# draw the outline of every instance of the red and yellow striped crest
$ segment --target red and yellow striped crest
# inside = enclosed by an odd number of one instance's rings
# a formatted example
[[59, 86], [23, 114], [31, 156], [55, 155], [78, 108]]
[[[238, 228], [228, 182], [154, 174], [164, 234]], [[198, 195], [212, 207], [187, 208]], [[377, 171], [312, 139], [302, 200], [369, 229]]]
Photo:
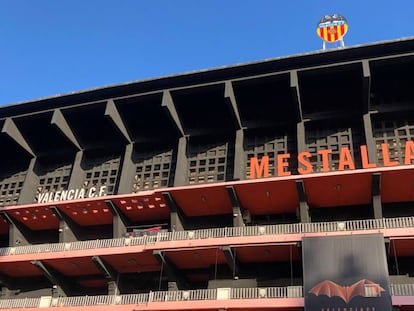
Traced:
[[331, 23], [329, 24], [319, 25], [319, 26], [316, 31], [317, 31], [318, 36], [323, 40], [327, 42], [335, 42], [342, 39], [343, 37], [346, 33], [348, 29], [348, 24], [346, 23]]

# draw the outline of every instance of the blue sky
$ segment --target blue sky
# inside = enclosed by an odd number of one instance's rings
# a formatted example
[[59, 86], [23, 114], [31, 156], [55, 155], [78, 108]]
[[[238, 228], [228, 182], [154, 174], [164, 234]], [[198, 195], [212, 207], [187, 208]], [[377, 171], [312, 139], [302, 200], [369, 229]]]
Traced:
[[316, 22], [325, 14], [339, 13], [347, 18], [350, 29], [344, 40], [347, 46], [400, 38], [414, 35], [414, 0], [344, 0], [340, 1], [316, 0], [114, 0], [0, 0], [0, 105], [8, 104], [108, 85], [177, 73], [313, 51], [321, 49], [322, 43], [315, 33]]

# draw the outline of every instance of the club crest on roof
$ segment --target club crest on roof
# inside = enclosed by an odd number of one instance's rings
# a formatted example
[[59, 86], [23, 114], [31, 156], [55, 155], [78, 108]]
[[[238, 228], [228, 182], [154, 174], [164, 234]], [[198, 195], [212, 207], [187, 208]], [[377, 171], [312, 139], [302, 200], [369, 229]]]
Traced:
[[326, 43], [334, 43], [339, 41], [341, 43], [341, 47], [344, 47], [344, 43], [343, 38], [348, 30], [348, 23], [345, 17], [341, 15], [337, 14], [331, 15], [326, 15], [321, 18], [317, 24], [316, 31], [318, 35], [323, 41], [323, 49], [326, 49]]

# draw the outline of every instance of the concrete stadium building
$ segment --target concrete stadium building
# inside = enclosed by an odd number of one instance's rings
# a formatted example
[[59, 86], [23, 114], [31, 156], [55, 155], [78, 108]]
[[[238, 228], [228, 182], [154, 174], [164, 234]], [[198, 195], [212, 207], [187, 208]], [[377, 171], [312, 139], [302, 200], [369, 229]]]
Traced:
[[209, 310], [220, 311], [263, 310], [304, 310], [345, 311], [414, 310], [414, 38], [398, 40], [303, 54], [123, 84], [0, 107], [0, 244], [0, 309], [45, 310]]

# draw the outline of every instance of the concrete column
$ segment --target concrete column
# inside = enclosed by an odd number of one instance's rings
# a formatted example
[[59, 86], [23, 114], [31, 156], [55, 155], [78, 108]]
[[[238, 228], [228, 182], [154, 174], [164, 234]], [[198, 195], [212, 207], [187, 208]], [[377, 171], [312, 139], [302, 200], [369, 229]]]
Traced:
[[76, 153], [75, 159], [73, 165], [72, 172], [69, 184], [68, 189], [73, 189], [82, 188], [82, 184], [84, 180], [85, 176], [85, 172], [83, 168], [82, 167], [82, 162], [84, 154], [84, 151], [81, 150]]
[[297, 124], [297, 141], [298, 153], [304, 151], [306, 151], [307, 147], [306, 149], [305, 130], [305, 122], [303, 121], [298, 123]]
[[299, 217], [301, 222], [303, 223], [307, 223], [311, 222], [311, 218], [309, 212], [309, 207], [307, 202], [307, 198], [304, 186], [303, 180], [299, 180], [295, 182], [297, 183], [296, 184], [299, 200]]
[[367, 113], [363, 115], [364, 130], [365, 132], [365, 138], [368, 152], [368, 156], [369, 162], [373, 163], [377, 163], [378, 162], [376, 145], [374, 139], [372, 130], [371, 113]]
[[127, 194], [132, 193], [133, 189], [132, 190], [133, 181], [136, 171], [136, 167], [133, 161], [133, 155], [134, 145], [131, 143], [126, 146], [124, 155], [124, 159], [121, 173], [120, 178], [118, 190], [118, 194]]
[[244, 133], [243, 129], [241, 129], [236, 131], [235, 145], [234, 156], [234, 180], [244, 180], [246, 175], [245, 155], [244, 148]]
[[185, 215], [176, 203], [169, 192], [163, 192], [162, 194], [170, 210], [170, 231], [184, 231]]
[[127, 232], [127, 228], [130, 224], [130, 222], [121, 211], [112, 201], [113, 200], [105, 200], [105, 202], [108, 207], [111, 211], [113, 215], [113, 238], [120, 238], [124, 237], [126, 232]]
[[31, 243], [30, 242], [31, 230], [26, 227], [22, 224], [8, 215], [7, 213], [3, 212], [3, 216], [7, 221], [9, 225], [9, 246], [12, 247], [17, 246], [30, 245]]
[[372, 176], [372, 204], [374, 217], [375, 219], [379, 219], [383, 218], [382, 204], [381, 199], [381, 173], [374, 173]]
[[180, 186], [187, 185], [188, 183], [188, 173], [187, 152], [187, 148], [188, 138], [184, 137], [179, 138], [179, 139], [177, 151], [177, 157], [176, 168], [175, 173], [174, 186]]
[[33, 157], [35, 158], [32, 158], [29, 165], [24, 183], [19, 197], [18, 204], [26, 204], [35, 203], [35, 199], [38, 183], [39, 185], [39, 178], [35, 172], [35, 168], [37, 160], [37, 157]]
[[60, 243], [64, 243], [75, 242], [79, 240], [80, 232], [81, 231], [80, 226], [75, 223], [72, 219], [62, 212], [55, 206], [51, 206], [50, 208], [52, 209], [59, 220], [59, 241]]

